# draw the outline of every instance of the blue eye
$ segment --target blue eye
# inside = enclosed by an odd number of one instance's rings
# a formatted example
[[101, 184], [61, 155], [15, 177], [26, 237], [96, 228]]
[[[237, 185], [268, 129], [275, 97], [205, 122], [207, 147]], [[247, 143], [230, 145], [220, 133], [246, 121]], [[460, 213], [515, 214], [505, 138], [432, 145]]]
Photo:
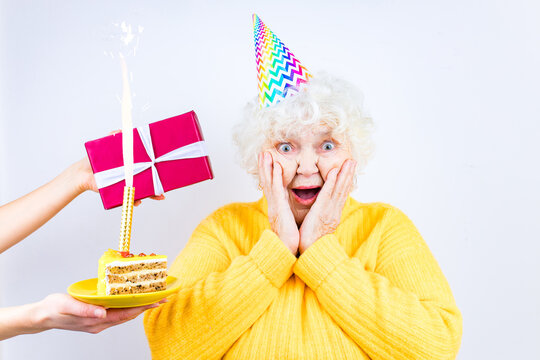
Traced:
[[327, 141], [328, 142], [324, 142], [322, 148], [324, 149], [322, 150], [328, 151], [333, 150], [335, 148], [335, 144], [333, 142]]
[[287, 143], [282, 143], [278, 145], [278, 150], [285, 153], [290, 152], [292, 149], [291, 145]]

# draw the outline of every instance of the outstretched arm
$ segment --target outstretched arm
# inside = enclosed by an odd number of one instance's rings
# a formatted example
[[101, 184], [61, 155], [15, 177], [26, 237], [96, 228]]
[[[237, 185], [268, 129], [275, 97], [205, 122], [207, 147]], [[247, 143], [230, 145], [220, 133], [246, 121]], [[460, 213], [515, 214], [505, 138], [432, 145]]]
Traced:
[[[22, 197], [0, 207], [0, 254], [30, 235], [53, 217], [76, 197], [87, 190], [98, 191], [88, 158], [86, 157], [70, 166], [50, 182]], [[164, 195], [150, 197], [156, 200], [164, 200]], [[135, 207], [140, 204], [142, 200], [136, 200]]]
[[0, 341], [17, 335], [37, 333], [53, 328], [94, 333], [98, 333], [105, 329], [125, 322], [135, 318], [147, 309], [157, 307], [158, 303], [146, 306], [124, 309], [105, 309], [99, 306], [83, 303], [66, 294], [53, 294], [48, 296], [40, 302], [7, 308], [0, 308]]
[[0, 207], [0, 253], [21, 241], [47, 222], [76, 197], [83, 192], [90, 189], [97, 191], [95, 183], [88, 159], [84, 158], [70, 166], [53, 180], [28, 194], [7, 204]]

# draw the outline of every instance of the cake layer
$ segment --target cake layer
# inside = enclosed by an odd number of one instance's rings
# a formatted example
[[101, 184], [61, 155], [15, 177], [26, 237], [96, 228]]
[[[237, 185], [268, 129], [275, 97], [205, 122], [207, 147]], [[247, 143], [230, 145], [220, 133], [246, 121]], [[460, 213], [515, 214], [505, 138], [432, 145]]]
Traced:
[[107, 274], [106, 276], [107, 280], [106, 281], [111, 284], [116, 283], [123, 283], [127, 282], [134, 283], [144, 281], [162, 279], [167, 277], [166, 269], [153, 269], [149, 270], [144, 270], [136, 272], [132, 272], [123, 274]]
[[106, 265], [106, 274], [123, 274], [127, 273], [141, 270], [146, 269], [166, 269], [167, 265], [166, 261], [160, 260], [146, 260], [134, 262], [136, 261], [126, 263], [114, 262]]
[[152, 292], [164, 290], [166, 289], [166, 280], [156, 282], [145, 282], [138, 284], [133, 284], [129, 285], [127, 284], [121, 285], [117, 285], [113, 286], [111, 285], [107, 292], [108, 295], [132, 294]]

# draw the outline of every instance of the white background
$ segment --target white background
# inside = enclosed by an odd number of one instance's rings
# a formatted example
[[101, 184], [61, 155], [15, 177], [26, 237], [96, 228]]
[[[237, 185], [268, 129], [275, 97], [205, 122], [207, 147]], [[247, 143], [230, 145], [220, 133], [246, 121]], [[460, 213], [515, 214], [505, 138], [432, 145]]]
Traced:
[[[103, 52], [115, 49], [108, 36], [114, 31], [113, 23], [124, 21], [145, 26], [137, 56], [127, 60], [133, 78], [135, 126], [194, 110], [198, 114], [208, 146], [216, 179], [168, 193], [166, 202], [146, 201], [135, 210], [132, 248], [166, 254], [174, 260], [196, 225], [215, 208], [233, 201], [254, 201], [260, 196], [251, 178], [236, 164], [230, 129], [241, 116], [244, 104], [257, 93], [251, 14], [255, 11], [311, 72], [324, 70], [352, 81], [365, 93], [365, 103], [377, 125], [377, 151], [353, 195], [362, 202], [383, 201], [399, 207], [416, 223], [447, 277], [464, 317], [464, 334], [459, 359], [539, 358], [540, 288], [540, 188], [540, 4], [536, 1], [376, 1], [228, 2], [191, 1], [1, 1], [0, 191], [2, 203], [16, 199], [53, 178], [70, 164], [85, 156], [83, 143], [121, 127], [120, 106], [116, 97], [121, 94], [120, 65]], [[105, 211], [96, 193], [84, 193], [36, 233], [1, 255], [0, 287], [2, 307], [38, 301], [52, 292], [64, 292], [70, 283], [96, 276], [98, 258], [105, 249], [116, 246], [120, 222], [120, 210]], [[15, 337], [0, 344], [3, 359], [71, 359], [150, 358], [141, 318], [97, 335], [59, 331]]]

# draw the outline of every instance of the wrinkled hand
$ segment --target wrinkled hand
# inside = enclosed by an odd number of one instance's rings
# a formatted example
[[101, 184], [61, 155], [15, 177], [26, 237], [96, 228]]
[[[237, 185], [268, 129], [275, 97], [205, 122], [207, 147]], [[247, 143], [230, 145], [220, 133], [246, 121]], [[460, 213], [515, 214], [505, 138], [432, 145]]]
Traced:
[[166, 299], [154, 304], [139, 307], [116, 309], [106, 309], [102, 307], [81, 302], [66, 294], [52, 294], [36, 304], [34, 312], [35, 331], [42, 331], [54, 328], [92, 333], [98, 333], [107, 328], [126, 322], [135, 318], [147, 309], [154, 308], [167, 301]]
[[259, 153], [258, 161], [259, 179], [268, 203], [268, 216], [271, 228], [295, 256], [297, 252], [299, 244], [299, 231], [292, 212], [289, 205], [287, 191], [286, 187], [283, 183], [283, 170], [280, 164], [273, 160], [270, 152]]
[[356, 165], [356, 161], [348, 159], [342, 164], [341, 169], [335, 168], [329, 171], [327, 178], [315, 202], [312, 206], [305, 218], [300, 228], [300, 238], [299, 249], [301, 254], [316, 241], [323, 236], [334, 232], [339, 224], [341, 218], [341, 214], [347, 198], [352, 189], [354, 176]]

